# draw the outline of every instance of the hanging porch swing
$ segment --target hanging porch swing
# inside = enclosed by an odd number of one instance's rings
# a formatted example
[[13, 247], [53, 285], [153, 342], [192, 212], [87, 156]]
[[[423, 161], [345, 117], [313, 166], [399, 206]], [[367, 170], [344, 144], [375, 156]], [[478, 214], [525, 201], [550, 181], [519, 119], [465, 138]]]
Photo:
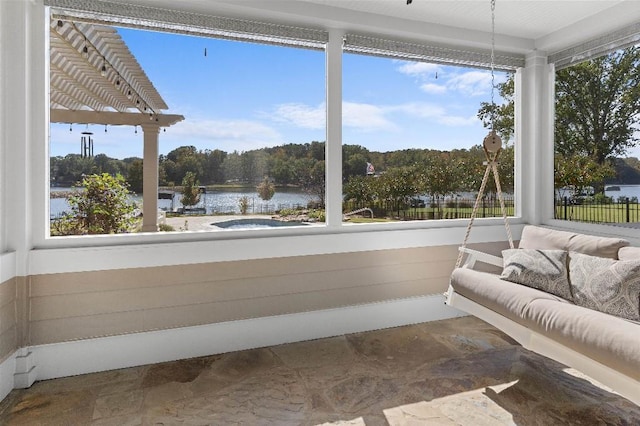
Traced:
[[[495, 129], [494, 75], [495, 49], [495, 0], [491, 0], [491, 77], [492, 81], [490, 131], [483, 141], [486, 168], [450, 281], [445, 303], [491, 324], [511, 337], [527, 349], [579, 370], [639, 405], [640, 400], [640, 314], [636, 306], [636, 320], [573, 303], [570, 291], [568, 298], [545, 288], [544, 277], [539, 283], [529, 277], [530, 282], [519, 282], [504, 274], [510, 267], [523, 275], [530, 266], [507, 258], [514, 259], [513, 255], [528, 255], [532, 252], [539, 252], [541, 263], [547, 266], [556, 260], [545, 257], [550, 252], [564, 253], [563, 261], [554, 273], [566, 275], [568, 289], [570, 277], [569, 261], [582, 256], [604, 259], [610, 262], [636, 260], [640, 257], [640, 248], [626, 247], [630, 242], [616, 238], [606, 238], [554, 230], [528, 225], [524, 227], [518, 250], [515, 249], [503, 198], [497, 166], [503, 144]], [[503, 252], [503, 258], [467, 248], [468, 239], [489, 179], [489, 174], [493, 174], [510, 250]], [[485, 263], [504, 270], [501, 276], [474, 270], [476, 262]]]

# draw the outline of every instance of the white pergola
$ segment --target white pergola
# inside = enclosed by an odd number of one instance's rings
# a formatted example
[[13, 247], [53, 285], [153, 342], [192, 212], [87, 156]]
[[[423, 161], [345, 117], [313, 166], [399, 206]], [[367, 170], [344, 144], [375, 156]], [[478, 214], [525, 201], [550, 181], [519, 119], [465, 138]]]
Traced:
[[163, 113], [168, 107], [134, 56], [113, 27], [53, 18], [50, 25], [50, 122], [62, 123], [141, 126], [144, 135], [143, 164], [143, 232], [157, 232], [158, 152], [159, 129], [168, 127], [183, 120], [184, 116]]

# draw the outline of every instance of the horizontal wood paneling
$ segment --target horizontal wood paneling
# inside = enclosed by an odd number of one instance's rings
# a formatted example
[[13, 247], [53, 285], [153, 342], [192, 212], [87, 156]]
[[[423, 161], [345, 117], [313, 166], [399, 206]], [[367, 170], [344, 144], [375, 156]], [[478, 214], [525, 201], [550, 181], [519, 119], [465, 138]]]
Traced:
[[254, 260], [165, 267], [30, 276], [29, 319], [29, 344], [33, 345], [96, 337], [214, 323], [219, 322], [334, 308], [444, 292], [457, 255], [457, 247], [445, 246]]
[[17, 281], [15, 277], [0, 284], [0, 361], [2, 361], [18, 349], [17, 318]]
[[[40, 320], [124, 311], [159, 308], [168, 306], [187, 305], [211, 302], [217, 302], [291, 294], [303, 292], [325, 291], [348, 287], [358, 287], [418, 279], [426, 280], [433, 277], [444, 277], [449, 275], [451, 268], [448, 262], [424, 262], [342, 270], [317, 271], [306, 273], [296, 273], [288, 275], [242, 278], [220, 281], [199, 282], [158, 287], [135, 288], [130, 290], [120, 290], [39, 297], [32, 297], [31, 302], [32, 320]], [[143, 273], [139, 271], [132, 271], [132, 275]], [[432, 292], [437, 292], [439, 288], [434, 288]]]
[[367, 287], [366, 292], [359, 288], [349, 288], [320, 292], [303, 293], [210, 303], [202, 303], [194, 305], [174, 306], [152, 309], [37, 321], [31, 322], [31, 333], [32, 345], [112, 335], [207, 324], [228, 321], [340, 307], [408, 297], [424, 295], [425, 282], [420, 280]]
[[376, 265], [382, 266], [395, 264], [416, 263], [427, 261], [445, 261], [451, 259], [451, 251], [432, 248], [387, 250], [307, 256], [222, 262], [187, 265], [88, 272], [49, 274], [31, 276], [30, 293], [32, 297], [60, 294], [68, 294], [90, 292], [110, 291], [121, 289], [168, 286], [198, 282], [222, 281], [243, 278], [290, 275], [298, 273], [321, 272], [327, 270], [327, 265], [331, 265], [331, 270], [354, 269]]

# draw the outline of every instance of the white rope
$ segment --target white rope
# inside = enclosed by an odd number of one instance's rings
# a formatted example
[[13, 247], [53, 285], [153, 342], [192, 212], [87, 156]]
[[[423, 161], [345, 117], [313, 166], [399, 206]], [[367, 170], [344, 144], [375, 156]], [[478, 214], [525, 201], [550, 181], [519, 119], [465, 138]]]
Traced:
[[497, 167], [497, 162], [491, 162], [492, 166], [497, 193], [499, 200], [504, 222], [510, 248], [513, 249], [514, 245], [511, 231], [504, 202]]
[[[467, 227], [465, 236], [461, 247], [464, 249], [466, 247], [472, 226], [476, 216], [479, 209], [480, 201], [482, 199], [484, 192], [488, 179], [489, 173], [491, 169], [490, 164], [488, 164], [484, 174], [480, 189], [473, 208], [470, 220]], [[461, 266], [464, 255], [463, 250], [459, 250], [458, 256], [455, 267], [458, 268]]]
[[[464, 248], [466, 248], [471, 229], [479, 209], [480, 201], [483, 197], [488, 179], [489, 173], [493, 173], [497, 193], [504, 222], [510, 248], [514, 248], [513, 240], [502, 192], [497, 165], [497, 160], [501, 151], [501, 146], [492, 156], [485, 145], [484, 150], [487, 161], [487, 165], [479, 191], [472, 212], [471, 216], [461, 248], [458, 255], [455, 267], [460, 268], [464, 255]], [[494, 127], [496, 108], [494, 97], [495, 93], [495, 76], [494, 72], [495, 54], [495, 0], [491, 0], [491, 17], [492, 21], [491, 36], [491, 114], [490, 118], [491, 122], [491, 136], [495, 138], [495, 129]]]

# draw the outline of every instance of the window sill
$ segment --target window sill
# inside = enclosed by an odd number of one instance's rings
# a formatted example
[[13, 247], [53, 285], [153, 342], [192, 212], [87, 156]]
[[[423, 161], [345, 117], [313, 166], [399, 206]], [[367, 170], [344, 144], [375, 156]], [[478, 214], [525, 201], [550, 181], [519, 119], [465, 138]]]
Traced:
[[[223, 232], [199, 232], [159, 233], [81, 237], [58, 237], [50, 238], [30, 252], [30, 274], [38, 274], [145, 267], [296, 256], [448, 245], [459, 245], [464, 237], [468, 220], [431, 221], [427, 223], [411, 222], [380, 224], [346, 224], [336, 227], [318, 226], [271, 230], [254, 230]], [[489, 242], [507, 240], [502, 218], [477, 219], [469, 242]], [[517, 218], [510, 218], [515, 238], [520, 235], [522, 221]]]

